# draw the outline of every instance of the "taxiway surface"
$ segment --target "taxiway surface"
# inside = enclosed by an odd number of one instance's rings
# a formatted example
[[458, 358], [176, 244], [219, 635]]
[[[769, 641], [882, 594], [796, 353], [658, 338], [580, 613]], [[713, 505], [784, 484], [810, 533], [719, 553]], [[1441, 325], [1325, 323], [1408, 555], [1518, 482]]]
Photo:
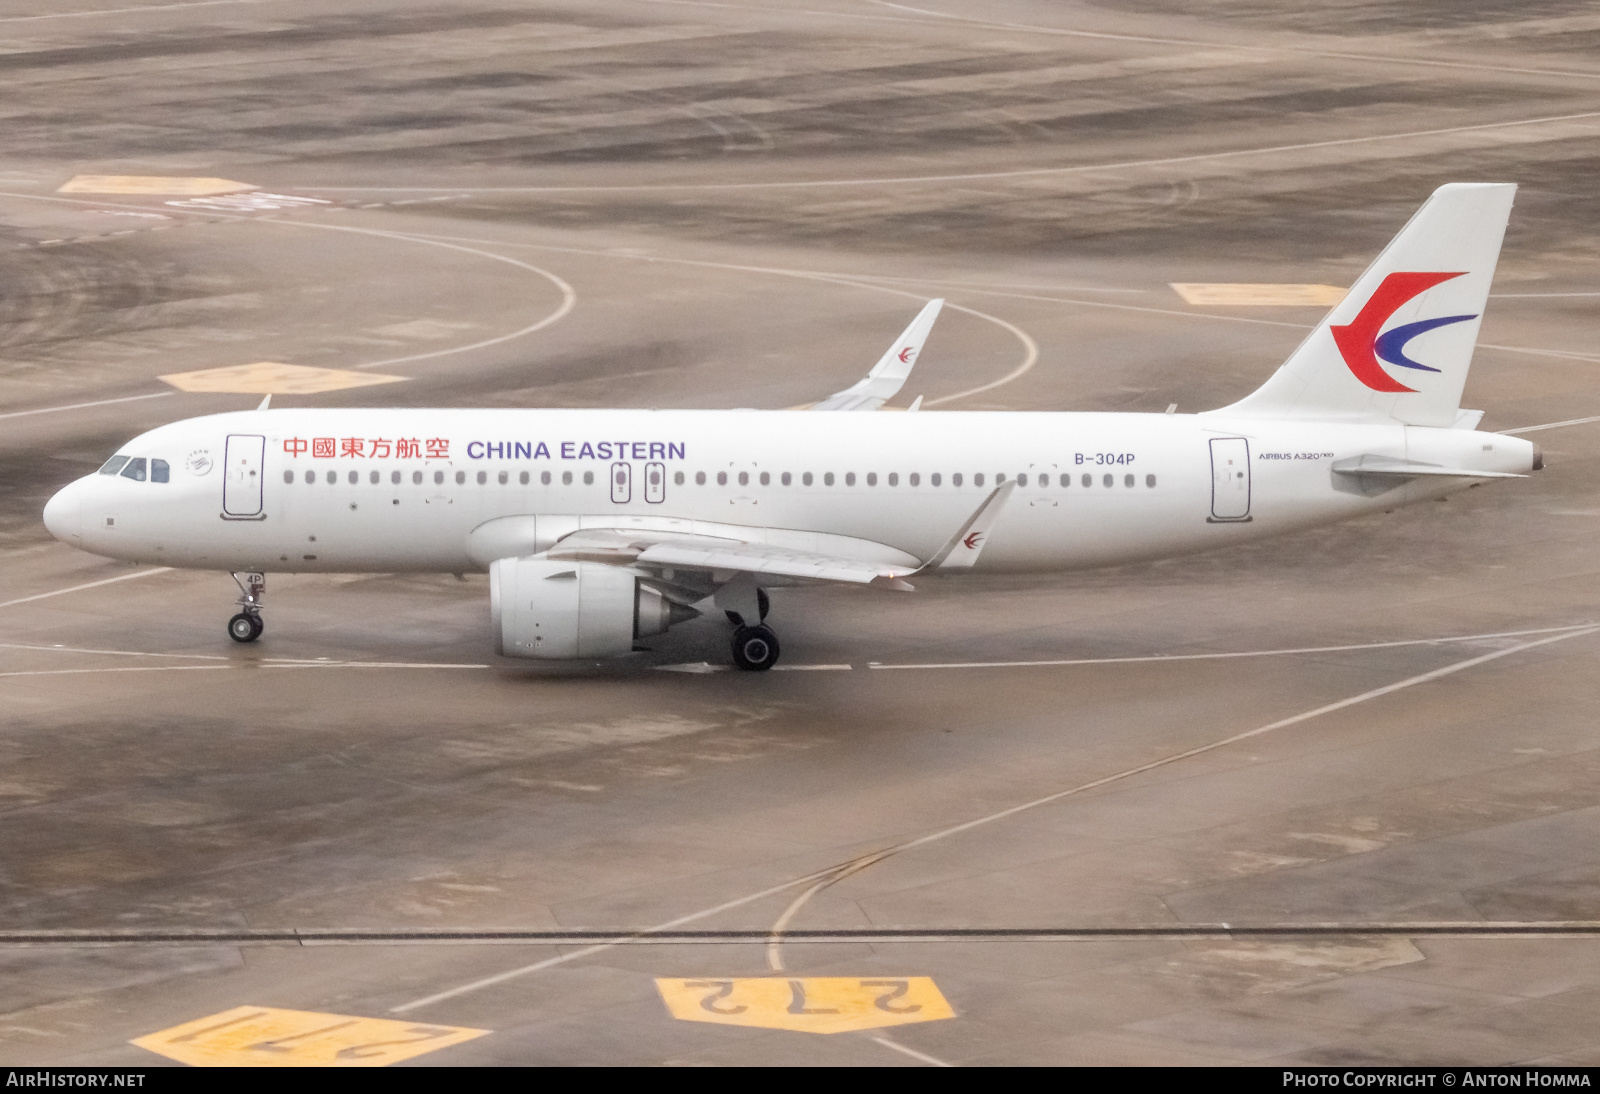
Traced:
[[[1205, 410], [1253, 390], [1319, 318], [1320, 307], [1189, 305], [1171, 283], [1348, 284], [1434, 187], [1450, 180], [1522, 184], [1466, 398], [1495, 430], [1599, 417], [1600, 18], [1587, 2], [1062, 2], [556, 3], [228, 0], [113, 11], [16, 0], [0, 17], [0, 607], [0, 1061], [22, 1064], [160, 1064], [132, 1039], [248, 1006], [358, 1017], [490, 1032], [415, 1058], [428, 1063], [1600, 1063], [1600, 700], [1599, 423], [1541, 429], [1546, 471], [1410, 510], [1195, 558], [1060, 577], [925, 581], [913, 596], [828, 588], [774, 593], [785, 672], [726, 673], [726, 626], [702, 618], [624, 663], [550, 670], [492, 656], [485, 577], [269, 576], [266, 638], [235, 648], [222, 630], [235, 594], [226, 575], [132, 569], [54, 543], [38, 520], [45, 499], [144, 428], [256, 399], [175, 391], [158, 376], [265, 361], [403, 375], [404, 383], [274, 398], [275, 405], [794, 407], [851, 384], [930, 295], [952, 301], [903, 397], [932, 410]], [[721, 1022], [724, 980], [931, 979], [954, 1016], [829, 1034]], [[227, 198], [59, 190], [79, 175], [221, 178], [252, 187]], [[705, 1019], [679, 1021], [663, 1000], [690, 979]]]

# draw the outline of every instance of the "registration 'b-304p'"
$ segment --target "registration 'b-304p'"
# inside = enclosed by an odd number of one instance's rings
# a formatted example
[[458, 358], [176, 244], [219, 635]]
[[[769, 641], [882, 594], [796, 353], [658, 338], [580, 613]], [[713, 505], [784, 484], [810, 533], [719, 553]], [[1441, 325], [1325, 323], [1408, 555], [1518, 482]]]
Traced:
[[495, 645], [506, 656], [554, 659], [614, 657], [713, 606], [733, 621], [732, 660], [743, 669], [769, 669], [779, 657], [766, 588], [825, 581], [908, 591], [928, 571], [1059, 571], [1207, 549], [1433, 499], [1489, 479], [1519, 477], [1542, 466], [1536, 445], [1475, 429], [1482, 414], [1458, 406], [1516, 188], [1508, 184], [1451, 184], [1438, 189], [1334, 309], [1262, 387], [1236, 404], [1200, 414], [1054, 413], [847, 413], [878, 408], [901, 389], [941, 307], [933, 300], [863, 380], [805, 412], [512, 409], [263, 409], [184, 420], [135, 437], [97, 472], [68, 485], [47, 504], [43, 520], [58, 539], [98, 554], [152, 564], [231, 571], [244, 592], [228, 633], [242, 643], [261, 636], [264, 572], [489, 571]]

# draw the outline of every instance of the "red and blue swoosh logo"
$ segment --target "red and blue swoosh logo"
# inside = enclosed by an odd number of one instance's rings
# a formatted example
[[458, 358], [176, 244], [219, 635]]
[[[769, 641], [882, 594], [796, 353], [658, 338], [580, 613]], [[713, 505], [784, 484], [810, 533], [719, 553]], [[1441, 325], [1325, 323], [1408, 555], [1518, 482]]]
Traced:
[[1422, 334], [1440, 327], [1475, 319], [1476, 315], [1451, 316], [1418, 321], [1382, 331], [1383, 326], [1400, 307], [1425, 291], [1444, 282], [1464, 275], [1464, 271], [1452, 273], [1399, 272], [1388, 274], [1351, 323], [1330, 328], [1344, 361], [1358, 380], [1373, 390], [1388, 393], [1408, 393], [1416, 390], [1397, 381], [1381, 366], [1380, 361], [1399, 367], [1435, 373], [1441, 371], [1413, 360], [1404, 353], [1407, 343]]

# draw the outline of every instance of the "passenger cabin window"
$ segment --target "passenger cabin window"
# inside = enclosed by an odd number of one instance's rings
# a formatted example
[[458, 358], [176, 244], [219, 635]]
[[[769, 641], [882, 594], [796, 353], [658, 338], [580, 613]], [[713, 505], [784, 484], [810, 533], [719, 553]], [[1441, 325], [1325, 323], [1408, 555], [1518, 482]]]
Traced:
[[337, 472], [331, 470], [326, 473], [326, 480], [328, 484], [336, 484], [337, 480]]
[[99, 474], [113, 476], [117, 474], [130, 459], [122, 455], [114, 455], [99, 469]]
[[170, 478], [170, 468], [167, 461], [159, 459], [151, 459], [151, 482], [168, 483]]
[[479, 485], [483, 485], [487, 483], [487, 472], [483, 471], [479, 471], [476, 476], [476, 480]]
[[939, 487], [941, 484], [941, 477], [940, 473], [934, 473], [930, 475], [930, 484], [934, 487]]
[[541, 473], [541, 484], [547, 486], [551, 484], [552, 476], [548, 470]]
[[1060, 486], [1063, 488], [1068, 488], [1071, 484], [1071, 475], [1063, 472], [1060, 476]]
[[571, 485], [573, 480], [572, 471], [564, 471], [562, 474], [562, 485]]
[[131, 458], [122, 470], [121, 475], [136, 481], [145, 481], [147, 477], [147, 462], [145, 458]]
[[308, 470], [304, 474], [304, 480], [306, 484], [313, 484], [316, 480], [316, 472]]
[[813, 485], [813, 474], [810, 472], [805, 472], [802, 477], [802, 485], [809, 487]]
[[585, 485], [592, 485], [594, 482], [594, 471], [585, 471], [583, 474], [583, 481]]
[[674, 476], [674, 484], [680, 486], [685, 484], [685, 474], [681, 471], [677, 471]]
[[869, 473], [867, 473], [866, 480], [868, 486], [875, 486], [877, 483], [877, 475], [874, 471]]
[[984, 484], [984, 475], [981, 473], [976, 473], [973, 477], [974, 485], [981, 488]]
[[702, 486], [706, 484], [706, 476], [705, 472], [701, 471], [695, 473], [695, 483]]
[[1093, 479], [1092, 475], [1086, 473], [1082, 475], [1081, 483], [1083, 487], [1087, 488], [1091, 487], [1093, 483]]
[[348, 475], [348, 480], [351, 485], [355, 485], [359, 483], [360, 476], [358, 471], [351, 470]]
[[887, 484], [892, 487], [897, 486], [899, 481], [898, 473], [890, 472], [887, 477]]
[[740, 472], [738, 475], [738, 483], [740, 486], [744, 486], [748, 485], [749, 477], [747, 472]]
[[963, 477], [961, 473], [953, 473], [951, 479], [953, 486], [958, 487], [963, 486]]
[[455, 477], [456, 484], [461, 485], [465, 483], [466, 479], [466, 471], [457, 471]]
[[770, 485], [770, 473], [764, 471], [760, 473], [760, 485], [765, 486]]
[[420, 471], [414, 471], [412, 478], [413, 484], [418, 485], [422, 484], [423, 480], [423, 472], [419, 470]]
[[295, 480], [295, 472], [292, 470], [285, 470], [283, 477], [285, 484], [292, 484]]
[[527, 471], [522, 471], [519, 476], [519, 484], [524, 486], [529, 484], [530, 480], [530, 473]]
[[835, 481], [835, 475], [831, 471], [824, 474], [824, 485], [830, 487], [834, 485]]
[[370, 484], [376, 485], [380, 483], [381, 479], [381, 472], [377, 470], [371, 470], [369, 477]]
[[856, 476], [854, 472], [848, 472], [845, 476], [845, 485], [848, 487], [853, 487], [856, 482]]

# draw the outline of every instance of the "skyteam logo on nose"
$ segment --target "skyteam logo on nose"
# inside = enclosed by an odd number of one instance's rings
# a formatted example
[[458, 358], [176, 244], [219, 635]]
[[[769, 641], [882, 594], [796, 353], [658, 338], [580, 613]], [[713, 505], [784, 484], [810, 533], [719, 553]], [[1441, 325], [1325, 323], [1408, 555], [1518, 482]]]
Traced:
[[1452, 273], [1399, 272], [1388, 274], [1351, 323], [1330, 328], [1343, 359], [1357, 379], [1375, 391], [1390, 393], [1408, 393], [1416, 390], [1396, 381], [1378, 361], [1403, 368], [1436, 373], [1440, 370], [1411, 359], [1405, 352], [1407, 343], [1422, 334], [1441, 327], [1475, 319], [1478, 315], [1459, 315], [1417, 321], [1382, 331], [1383, 326], [1400, 307], [1427, 290], [1444, 282], [1464, 275], [1464, 271]]

